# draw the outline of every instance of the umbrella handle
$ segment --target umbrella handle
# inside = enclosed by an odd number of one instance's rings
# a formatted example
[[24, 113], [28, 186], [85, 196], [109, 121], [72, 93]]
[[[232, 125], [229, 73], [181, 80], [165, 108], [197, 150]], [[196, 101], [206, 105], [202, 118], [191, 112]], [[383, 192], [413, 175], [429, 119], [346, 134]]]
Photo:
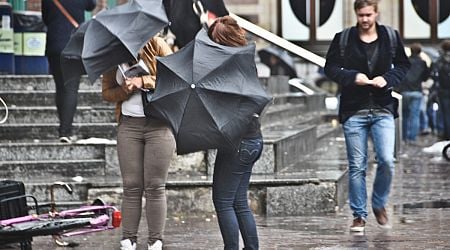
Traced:
[[207, 10], [206, 12], [200, 0], [193, 0], [193, 11], [194, 11], [196, 15], [200, 17], [200, 22], [202, 23], [206, 23], [207, 21]]

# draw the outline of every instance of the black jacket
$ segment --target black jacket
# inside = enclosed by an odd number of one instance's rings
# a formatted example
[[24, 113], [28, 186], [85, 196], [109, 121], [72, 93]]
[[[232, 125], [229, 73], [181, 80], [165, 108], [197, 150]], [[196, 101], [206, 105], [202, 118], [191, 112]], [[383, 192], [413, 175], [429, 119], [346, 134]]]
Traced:
[[[326, 57], [326, 63], [324, 69], [326, 76], [340, 85], [341, 89], [341, 93], [339, 111], [340, 122], [342, 123], [350, 116], [359, 110], [364, 109], [372, 102], [377, 106], [387, 109], [396, 117], [398, 116], [397, 109], [397, 100], [392, 97], [392, 89], [397, 86], [401, 82], [410, 66], [410, 64], [404, 50], [404, 47], [397, 32], [396, 31], [397, 43], [394, 62], [392, 59], [391, 48], [388, 35], [386, 30], [383, 25], [376, 24], [378, 39], [378, 58], [374, 67], [373, 72], [369, 72], [368, 59], [363, 44], [359, 37], [357, 27], [353, 27], [350, 31], [346, 49], [343, 58], [340, 54], [339, 40], [341, 32], [336, 34], [331, 44]], [[385, 87], [380, 89], [372, 86], [360, 86], [355, 84], [355, 80], [357, 73], [364, 73], [371, 79], [377, 76], [383, 76], [387, 83]]]
[[[46, 48], [46, 55], [59, 55], [69, 40], [74, 28], [74, 27], [61, 12], [54, 3], [53, 0], [41, 0], [42, 15], [43, 21], [47, 27]], [[92, 11], [96, 5], [96, 0], [58, 0], [76, 21], [80, 24], [85, 21], [85, 11]]]
[[413, 91], [420, 92], [422, 91], [422, 82], [427, 80], [430, 75], [430, 70], [425, 61], [418, 55], [411, 55], [409, 59], [411, 66], [402, 82], [399, 87], [401, 93], [409, 91]]

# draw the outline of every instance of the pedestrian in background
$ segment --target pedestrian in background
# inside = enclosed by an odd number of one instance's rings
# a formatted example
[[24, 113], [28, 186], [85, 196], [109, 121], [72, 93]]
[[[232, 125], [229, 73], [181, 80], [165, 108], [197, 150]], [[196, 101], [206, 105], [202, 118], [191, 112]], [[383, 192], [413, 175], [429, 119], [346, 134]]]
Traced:
[[122, 207], [122, 231], [121, 250], [135, 250], [137, 246], [137, 236], [142, 208], [142, 196], [145, 196], [145, 207], [148, 232], [148, 250], [158, 250], [162, 249], [167, 207], [165, 188], [170, 162], [175, 152], [175, 139], [169, 126], [160, 120], [145, 117], [141, 89], [151, 90], [155, 88], [156, 72], [156, 57], [169, 55], [173, 52], [161, 37], [154, 37], [139, 51], [139, 59], [142, 59], [150, 71], [150, 75], [124, 79], [120, 71], [115, 69], [103, 75], [102, 86], [102, 97], [107, 101], [116, 103], [116, 117], [119, 124], [117, 138], [117, 149], [120, 168], [123, 184]]
[[450, 140], [450, 40], [446, 40], [441, 44], [442, 51], [440, 56], [436, 62], [433, 67], [433, 74], [438, 91], [437, 92], [439, 107], [442, 115], [444, 128], [443, 133], [439, 136], [441, 140]]
[[415, 141], [420, 129], [420, 114], [423, 97], [422, 90], [422, 83], [428, 79], [430, 75], [430, 70], [425, 61], [420, 57], [421, 49], [421, 44], [415, 43], [410, 46], [411, 53], [409, 60], [411, 66], [399, 87], [400, 92], [402, 95], [402, 130], [403, 140], [408, 144], [415, 142]]
[[376, 155], [377, 167], [372, 196], [372, 208], [378, 223], [384, 226], [388, 226], [388, 217], [386, 208], [394, 172], [394, 161], [395, 127], [394, 118], [398, 116], [398, 104], [391, 94], [393, 87], [397, 86], [403, 79], [410, 65], [398, 32], [395, 31], [396, 45], [395, 51], [392, 50], [388, 28], [377, 23], [378, 11], [378, 0], [356, 0], [353, 5], [358, 25], [350, 29], [346, 48], [343, 55], [341, 55], [340, 39], [342, 32], [336, 34], [327, 52], [325, 70], [326, 76], [341, 85], [341, 94], [339, 108], [339, 120], [343, 126], [349, 165], [349, 199], [350, 207], [353, 213], [353, 222], [349, 230], [356, 232], [364, 231], [365, 225], [368, 218], [367, 205], [366, 173], [368, 165], [368, 139], [371, 137]]
[[[252, 168], [260, 156], [263, 148], [263, 140], [260, 128], [259, 114], [254, 114], [250, 123], [241, 141], [238, 152], [232, 148], [223, 147], [218, 149], [214, 167], [212, 191], [213, 193], [213, 200], [224, 245], [224, 249], [235, 250], [239, 249], [239, 232], [241, 233], [244, 244], [244, 249], [249, 249], [253, 250], [259, 248], [259, 244], [256, 225], [252, 212], [249, 207], [247, 195]], [[213, 41], [221, 45], [234, 47], [245, 46], [247, 42], [245, 35], [245, 31], [240, 27], [234, 19], [229, 16], [224, 16], [216, 19], [209, 28], [208, 35]]]
[[[73, 31], [79, 24], [85, 21], [85, 11], [92, 11], [96, 6], [96, 0], [42, 0], [41, 5], [42, 15], [43, 21], [47, 27], [46, 40], [46, 54], [49, 64], [50, 71], [54, 80], [56, 89], [55, 98], [56, 107], [59, 120], [59, 142], [71, 143], [78, 139], [72, 133], [72, 125], [77, 105], [78, 90], [80, 81], [79, 75], [68, 78], [64, 77], [61, 64], [61, 53], [68, 42]], [[57, 7], [59, 3], [62, 7]]]

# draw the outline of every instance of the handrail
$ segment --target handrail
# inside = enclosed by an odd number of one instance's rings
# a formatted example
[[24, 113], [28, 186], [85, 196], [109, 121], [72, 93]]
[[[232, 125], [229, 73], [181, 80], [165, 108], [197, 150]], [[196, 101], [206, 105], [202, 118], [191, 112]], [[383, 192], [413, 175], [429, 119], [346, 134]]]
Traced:
[[262, 38], [274, 44], [313, 63], [321, 67], [324, 67], [326, 59], [322, 57], [295, 44], [288, 41], [250, 22], [232, 13], [228, 14], [237, 21], [240, 26], [249, 32], [254, 34], [261, 38]]

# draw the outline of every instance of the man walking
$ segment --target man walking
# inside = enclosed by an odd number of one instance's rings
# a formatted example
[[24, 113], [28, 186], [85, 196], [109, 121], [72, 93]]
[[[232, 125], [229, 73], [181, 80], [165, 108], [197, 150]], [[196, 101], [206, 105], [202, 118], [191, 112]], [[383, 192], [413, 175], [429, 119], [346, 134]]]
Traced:
[[[377, 167], [372, 196], [372, 208], [378, 223], [383, 226], [388, 226], [388, 218], [386, 208], [394, 170], [395, 123], [394, 118], [398, 116], [397, 110], [398, 104], [391, 94], [393, 88], [402, 81], [410, 65], [398, 33], [387, 27], [377, 23], [378, 11], [378, 0], [355, 0], [354, 9], [357, 20], [357, 25], [349, 29], [346, 35], [341, 39], [342, 32], [336, 34], [327, 53], [326, 64], [324, 69], [327, 76], [342, 87], [339, 110], [339, 119], [343, 127], [346, 143], [349, 166], [349, 199], [354, 219], [350, 230], [356, 232], [363, 231], [368, 217], [367, 206], [366, 173], [368, 162], [368, 137], [372, 138], [377, 161]], [[342, 48], [343, 43], [347, 44]], [[393, 31], [390, 36], [389, 31]]]

